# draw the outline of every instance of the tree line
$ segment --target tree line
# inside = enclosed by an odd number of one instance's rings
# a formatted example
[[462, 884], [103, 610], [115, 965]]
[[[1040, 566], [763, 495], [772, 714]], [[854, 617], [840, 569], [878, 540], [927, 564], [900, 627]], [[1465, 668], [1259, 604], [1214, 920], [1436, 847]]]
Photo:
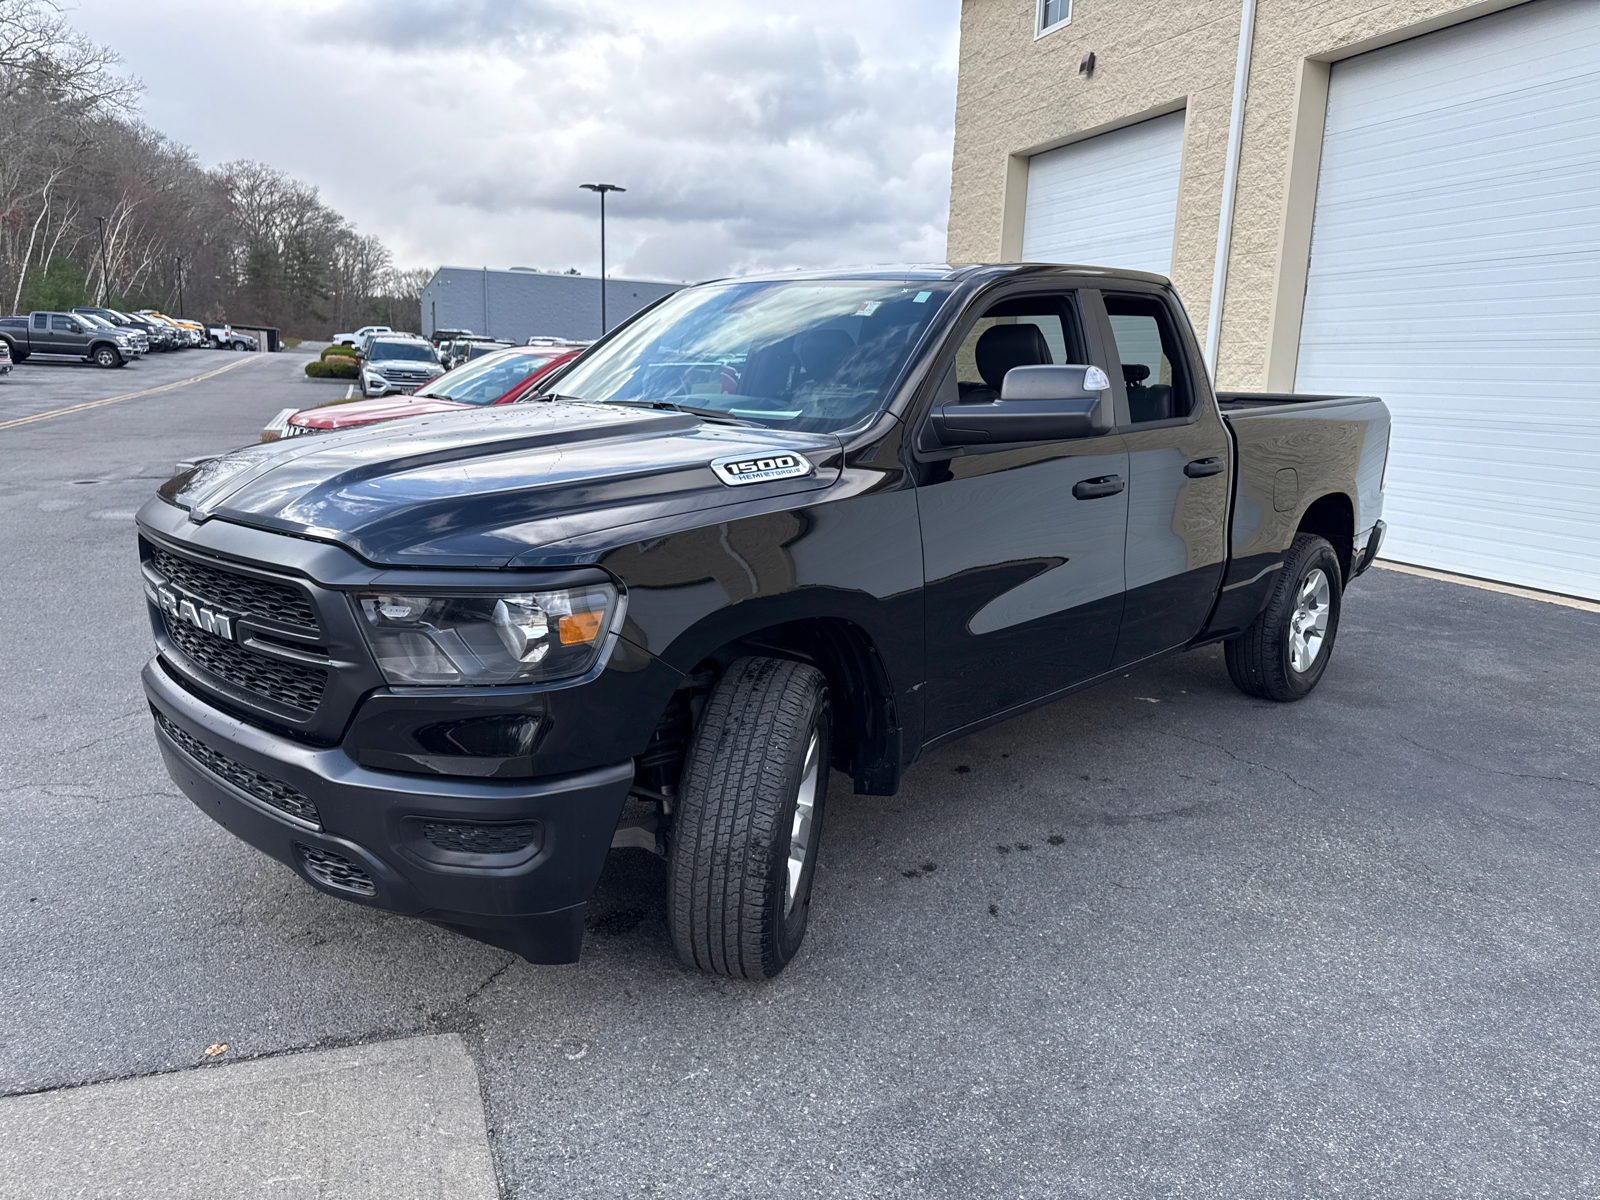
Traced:
[[0, 0], [0, 313], [103, 303], [122, 309], [148, 308], [210, 321], [275, 326], [288, 336], [315, 337], [373, 322], [418, 330], [420, 292], [432, 271], [397, 269], [386, 247], [322, 202], [316, 188], [264, 163], [241, 160], [206, 169], [187, 148], [141, 122], [137, 107], [142, 85], [120, 73], [118, 56], [71, 27], [53, 0]]

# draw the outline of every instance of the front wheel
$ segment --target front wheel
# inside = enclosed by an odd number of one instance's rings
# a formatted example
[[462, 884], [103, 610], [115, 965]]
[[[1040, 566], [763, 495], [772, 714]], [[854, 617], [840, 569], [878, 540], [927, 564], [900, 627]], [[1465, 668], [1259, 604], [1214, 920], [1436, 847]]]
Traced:
[[773, 658], [745, 658], [733, 662], [714, 689], [688, 751], [669, 844], [669, 925], [678, 955], [687, 964], [730, 977], [764, 981], [777, 975], [797, 953], [806, 930], [832, 750], [828, 689], [822, 672], [805, 664]]
[[1225, 643], [1225, 658], [1231, 680], [1244, 693], [1283, 702], [1301, 699], [1316, 687], [1332, 654], [1342, 606], [1342, 567], [1335, 551], [1324, 538], [1309, 534], [1296, 535], [1267, 605], [1241, 637]]
[[103, 368], [112, 368], [122, 365], [123, 359], [114, 347], [106, 346], [101, 346], [94, 351], [93, 358], [96, 364]]

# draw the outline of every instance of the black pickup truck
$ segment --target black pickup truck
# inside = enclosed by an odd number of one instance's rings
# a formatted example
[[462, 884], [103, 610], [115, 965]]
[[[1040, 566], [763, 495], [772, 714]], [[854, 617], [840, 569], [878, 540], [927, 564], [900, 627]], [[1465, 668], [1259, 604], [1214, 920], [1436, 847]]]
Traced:
[[7, 342], [13, 360], [20, 363], [35, 355], [86, 360], [107, 368], [121, 367], [136, 356], [134, 338], [130, 332], [89, 321], [73, 312], [34, 311], [26, 317], [14, 316], [0, 318], [0, 340]]
[[321, 889], [356, 902], [420, 917], [550, 964], [577, 959], [587, 900], [613, 846], [668, 856], [670, 931], [684, 961], [724, 975], [767, 979], [792, 959], [805, 930], [830, 767], [867, 795], [893, 795], [905, 770], [930, 748], [1178, 650], [1223, 641], [1232, 680], [1251, 695], [1294, 701], [1317, 685], [1333, 650], [1344, 586], [1377, 554], [1390, 415], [1378, 398], [1213, 394], [1183, 309], [1164, 278], [1104, 269], [1018, 264], [803, 274], [710, 283], [681, 291], [638, 314], [580, 357], [531, 401], [247, 448], [174, 477], [138, 514], [143, 576], [158, 653], [143, 672], [159, 743], [173, 779], [202, 810]]

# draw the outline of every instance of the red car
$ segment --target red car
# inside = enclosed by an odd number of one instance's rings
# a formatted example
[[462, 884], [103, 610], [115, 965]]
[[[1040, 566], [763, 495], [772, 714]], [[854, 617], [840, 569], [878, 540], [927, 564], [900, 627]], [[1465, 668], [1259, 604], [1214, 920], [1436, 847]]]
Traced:
[[380, 421], [474, 407], [512, 403], [523, 396], [535, 394], [540, 381], [575, 358], [586, 347], [566, 345], [513, 347], [476, 358], [420, 387], [416, 392], [303, 410], [290, 416], [283, 436], [292, 437], [344, 429]]

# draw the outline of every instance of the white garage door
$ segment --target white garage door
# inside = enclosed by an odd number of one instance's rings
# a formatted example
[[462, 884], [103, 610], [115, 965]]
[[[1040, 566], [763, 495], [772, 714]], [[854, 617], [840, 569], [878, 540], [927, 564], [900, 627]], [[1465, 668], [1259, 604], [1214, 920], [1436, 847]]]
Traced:
[[1600, 597], [1600, 8], [1590, 0], [1539, 1], [1333, 65], [1297, 380], [1299, 391], [1376, 393], [1386, 398], [1395, 416], [1385, 511], [1391, 527], [1385, 557], [1580, 596]]
[[1107, 266], [1170, 274], [1185, 115], [1181, 111], [1033, 156], [1030, 160], [1021, 257], [1027, 261]]

